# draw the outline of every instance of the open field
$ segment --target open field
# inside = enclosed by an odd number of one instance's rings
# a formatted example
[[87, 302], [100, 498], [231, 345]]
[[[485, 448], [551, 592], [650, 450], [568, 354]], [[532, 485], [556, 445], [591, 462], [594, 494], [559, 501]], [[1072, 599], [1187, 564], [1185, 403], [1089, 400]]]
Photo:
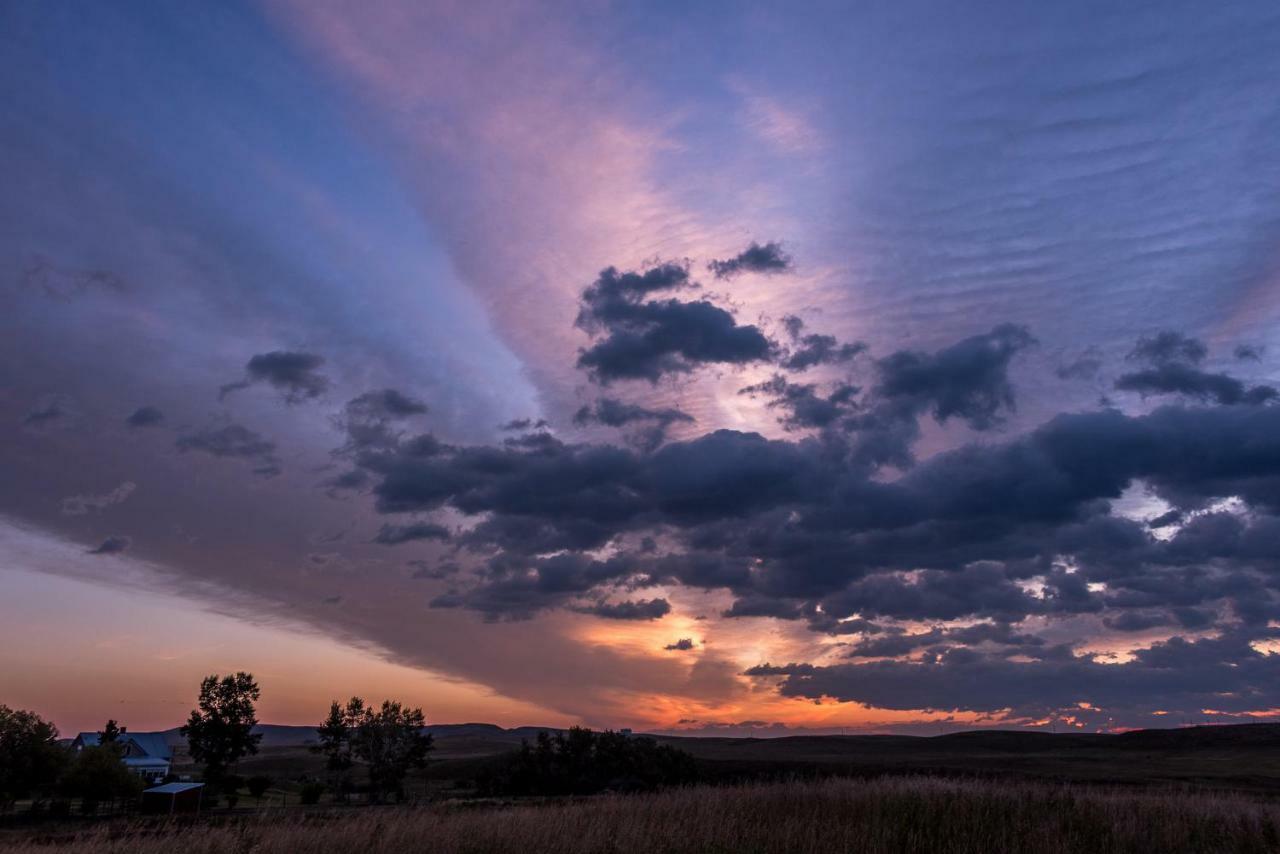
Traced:
[[682, 789], [647, 795], [613, 796], [518, 805], [489, 804], [266, 812], [250, 817], [211, 817], [192, 822], [127, 820], [100, 824], [83, 831], [34, 830], [0, 835], [0, 848], [11, 854], [155, 854], [180, 850], [187, 854], [306, 854], [310, 852], [354, 852], [384, 854], [414, 851], [453, 852], [829, 852], [1033, 852], [1037, 854], [1131, 852], [1268, 852], [1280, 849], [1280, 802], [1249, 796], [1026, 783], [1008, 783], [915, 777], [885, 777], [873, 780], [834, 779]]
[[[1268, 793], [1280, 792], [1280, 726], [1269, 724], [1136, 731], [1118, 735], [1000, 731], [978, 731], [931, 737], [879, 735], [833, 735], [772, 738], [657, 738], [695, 756], [701, 778], [714, 782], [733, 782], [753, 779], [822, 776], [872, 777], [903, 774], [1053, 782], [1068, 781], [1121, 786], [1170, 785], [1193, 786], [1214, 790]], [[484, 724], [433, 728], [436, 746], [424, 783], [411, 779], [410, 792], [425, 794], [428, 786], [433, 796], [462, 794], [496, 757], [518, 746], [522, 737], [532, 737], [537, 729], [505, 730]], [[307, 776], [323, 777], [323, 760], [299, 742], [315, 731], [297, 727], [291, 741], [285, 727], [278, 727], [270, 744], [238, 765], [241, 775], [265, 774], [274, 778], [282, 791], [293, 791], [295, 781]]]

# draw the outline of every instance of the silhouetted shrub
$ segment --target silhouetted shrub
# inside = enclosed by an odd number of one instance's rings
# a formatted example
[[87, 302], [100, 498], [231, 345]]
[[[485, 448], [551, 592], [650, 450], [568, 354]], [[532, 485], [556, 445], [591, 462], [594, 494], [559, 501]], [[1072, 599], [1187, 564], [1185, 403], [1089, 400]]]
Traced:
[[251, 796], [260, 800], [267, 790], [272, 786], [273, 780], [270, 776], [260, 775], [255, 775], [247, 779], [247, 788]]
[[314, 782], [304, 783], [300, 788], [299, 795], [302, 803], [308, 805], [313, 805], [318, 803], [325, 787], [322, 783]]
[[591, 794], [606, 791], [633, 792], [694, 783], [697, 778], [697, 768], [691, 755], [676, 748], [659, 744], [651, 738], [637, 737], [611, 731], [597, 732], [575, 726], [567, 734], [540, 732], [532, 745], [525, 740], [520, 749], [506, 756], [478, 780], [481, 792], [493, 795], [566, 795]]

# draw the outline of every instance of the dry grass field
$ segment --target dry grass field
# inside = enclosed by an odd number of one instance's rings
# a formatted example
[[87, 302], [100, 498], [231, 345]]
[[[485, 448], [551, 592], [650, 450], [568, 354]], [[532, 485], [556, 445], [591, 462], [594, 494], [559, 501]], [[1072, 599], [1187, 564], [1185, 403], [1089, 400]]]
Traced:
[[1044, 783], [1006, 783], [920, 777], [887, 777], [868, 781], [842, 779], [693, 788], [646, 795], [614, 796], [513, 805], [484, 804], [272, 812], [246, 817], [219, 817], [183, 822], [133, 820], [100, 824], [82, 831], [33, 830], [0, 837], [0, 849], [13, 854], [199, 854], [399, 854], [405, 852], [557, 852], [855, 852], [894, 854], [901, 852], [1011, 852], [1105, 854], [1112, 852], [1271, 852], [1280, 850], [1280, 802], [1249, 795], [1146, 789], [1130, 791]]

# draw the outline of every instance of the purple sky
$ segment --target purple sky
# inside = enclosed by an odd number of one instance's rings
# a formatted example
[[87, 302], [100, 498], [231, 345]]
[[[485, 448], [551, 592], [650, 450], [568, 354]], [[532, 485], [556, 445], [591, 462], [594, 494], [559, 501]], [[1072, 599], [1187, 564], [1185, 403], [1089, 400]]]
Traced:
[[133, 727], [175, 724], [206, 672], [249, 668], [264, 682], [264, 720], [304, 723], [349, 693], [407, 698], [436, 719], [776, 732], [787, 726], [915, 729], [964, 725], [1121, 727], [1266, 717], [1280, 708], [1280, 409], [1273, 383], [1280, 357], [1280, 13], [1268, 2], [1154, 5], [902, 2], [850, 4], [579, 4], [344, 2], [53, 4], [18, 1], [0, 10], [0, 210], [0, 703], [37, 708], [72, 730], [115, 716]]

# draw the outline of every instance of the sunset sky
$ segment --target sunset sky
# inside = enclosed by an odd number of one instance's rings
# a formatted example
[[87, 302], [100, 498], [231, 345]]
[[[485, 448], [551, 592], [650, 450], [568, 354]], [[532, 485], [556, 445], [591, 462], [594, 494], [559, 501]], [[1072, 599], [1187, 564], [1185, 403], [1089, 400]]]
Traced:
[[17, 0], [0, 8], [0, 650], [0, 703], [38, 711], [72, 734], [113, 717], [135, 730], [178, 725], [207, 673], [252, 670], [262, 684], [261, 720], [311, 724], [339, 697], [396, 698], [423, 707], [429, 720], [771, 734], [802, 728], [932, 733], [961, 726], [1120, 728], [1280, 718], [1280, 10], [1274, 2], [555, 3], [295, 0], [109, 3]]

